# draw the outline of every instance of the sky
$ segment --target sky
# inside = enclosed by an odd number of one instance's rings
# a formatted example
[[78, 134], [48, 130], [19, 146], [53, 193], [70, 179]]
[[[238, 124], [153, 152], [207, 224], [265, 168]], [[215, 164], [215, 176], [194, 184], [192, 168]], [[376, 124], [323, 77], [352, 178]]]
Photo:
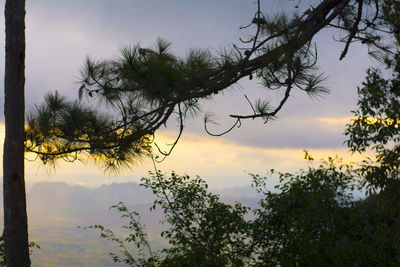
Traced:
[[[252, 111], [243, 95], [254, 101], [261, 96], [278, 102], [284, 92], [272, 92], [265, 89], [255, 80], [244, 79], [230, 89], [211, 100], [202, 102], [202, 114], [186, 122], [183, 136], [172, 155], [157, 167], [161, 170], [198, 175], [207, 180], [210, 186], [220, 188], [250, 185], [250, 173], [264, 174], [271, 168], [285, 172], [307, 167], [303, 155], [304, 148], [317, 158], [338, 155], [350, 160], [350, 155], [344, 144], [345, 138], [342, 134], [346, 123], [351, 119], [350, 111], [356, 108], [357, 88], [361, 83], [368, 67], [376, 64], [368, 57], [366, 48], [359, 45], [351, 46], [347, 57], [339, 61], [340, 52], [344, 45], [333, 40], [333, 32], [325, 30], [316, 36], [320, 68], [329, 78], [325, 84], [332, 92], [322, 98], [312, 98], [301, 92], [294, 92], [276, 120], [265, 124], [260, 120], [244, 121], [241, 127], [221, 137], [211, 137], [204, 132], [202, 118], [207, 111], [217, 114], [221, 124], [210, 126], [212, 132], [221, 132], [230, 127], [229, 114], [246, 114]], [[255, 0], [68, 0], [28, 0], [27, 4], [26, 25], [26, 106], [27, 113], [43, 101], [44, 95], [55, 90], [74, 99], [78, 98], [79, 74], [86, 56], [98, 59], [115, 58], [123, 45], [138, 44], [143, 47], [151, 47], [158, 37], [171, 41], [173, 53], [183, 56], [192, 48], [208, 49], [213, 52], [240, 43], [239, 39], [247, 34], [239, 27], [249, 24], [256, 10]], [[60, 181], [92, 187], [114, 182], [137, 181], [153, 168], [150, 160], [144, 160], [128, 170], [122, 170], [119, 174], [109, 173], [90, 163], [61, 163], [54, 169], [44, 166], [39, 162], [26, 162], [26, 180], [28, 185], [40, 181]], [[271, 16], [277, 12], [303, 10], [316, 1], [302, 1], [299, 9], [293, 8], [299, 1], [262, 0], [262, 10], [266, 16]], [[177, 133], [175, 124], [170, 123], [166, 129], [161, 129], [157, 135], [157, 143], [162, 145], [171, 141]], [[0, 45], [4, 49], [4, 17], [0, 17], [1, 26]], [[3, 86], [1, 82], [0, 89], [0, 105], [2, 114], [4, 101]], [[4, 138], [4, 125], [0, 124], [0, 138]], [[4, 64], [0, 65], [0, 74], [4, 75]], [[0, 49], [0, 58], [4, 58], [4, 50]], [[361, 159], [359, 155], [354, 155], [353, 160]], [[0, 13], [4, 12], [3, 0]], [[0, 121], [4, 121], [1, 114]]]

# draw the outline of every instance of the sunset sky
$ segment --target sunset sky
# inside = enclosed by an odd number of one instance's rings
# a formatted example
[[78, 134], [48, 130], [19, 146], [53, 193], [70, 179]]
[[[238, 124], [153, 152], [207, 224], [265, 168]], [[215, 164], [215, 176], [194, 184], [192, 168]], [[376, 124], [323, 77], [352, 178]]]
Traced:
[[[182, 139], [171, 156], [158, 166], [163, 171], [175, 170], [179, 173], [197, 174], [206, 179], [211, 186], [218, 188], [249, 185], [250, 179], [248, 173], [263, 173], [272, 168], [282, 171], [293, 171], [306, 166], [302, 156], [304, 148], [317, 158], [338, 154], [346, 158], [350, 155], [343, 143], [346, 139], [342, 135], [345, 125], [351, 118], [350, 110], [355, 109], [357, 98], [356, 90], [364, 78], [366, 69], [375, 63], [368, 57], [366, 48], [357, 45], [351, 46], [347, 57], [339, 62], [340, 53], [344, 45], [333, 40], [333, 33], [326, 30], [319, 34], [315, 40], [318, 47], [319, 66], [329, 77], [326, 84], [331, 90], [330, 94], [318, 99], [308, 97], [305, 93], [295, 91], [276, 120], [265, 124], [260, 120], [245, 121], [241, 127], [222, 137], [211, 137], [204, 132], [202, 119], [205, 112], [212, 112], [218, 115], [221, 125], [211, 125], [211, 131], [220, 132], [230, 127], [229, 114], [248, 113], [252, 112], [243, 94], [254, 100], [262, 96], [277, 102], [284, 93], [267, 91], [255, 81], [243, 80], [213, 100], [201, 103], [203, 112], [197, 117], [188, 121]], [[192, 48], [209, 49], [214, 52], [234, 44], [240, 44], [239, 37], [247, 37], [244, 31], [239, 30], [240, 26], [249, 24], [256, 10], [256, 5], [254, 0], [92, 0], [28, 0], [27, 5], [26, 28], [27, 43], [26, 54], [26, 107], [27, 113], [42, 101], [44, 94], [56, 90], [72, 99], [77, 99], [79, 72], [87, 55], [97, 59], [118, 57], [118, 51], [123, 45], [139, 43], [143, 47], [151, 47], [158, 37], [171, 41], [173, 53], [183, 56]], [[142, 163], [118, 174], [105, 174], [97, 165], [61, 162], [55, 170], [40, 166], [40, 162], [26, 162], [26, 179], [28, 184], [39, 181], [63, 181], [68, 183], [95, 186], [105, 183], [135, 181], [152, 169], [151, 161], [144, 159]], [[292, 12], [298, 1], [264, 0], [261, 7], [266, 15], [272, 15], [282, 11]], [[162, 145], [173, 140], [177, 130], [173, 123], [158, 132], [157, 142]], [[0, 83], [0, 97], [1, 115], [4, 102], [3, 83]], [[300, 12], [314, 1], [301, 1]], [[4, 48], [4, 34], [0, 34], [0, 46]], [[0, 74], [4, 75], [4, 64], [0, 64]], [[4, 125], [1, 124], [1, 138], [4, 138]], [[0, 16], [0, 25], [4, 26], [4, 17]], [[4, 49], [0, 49], [0, 58], [4, 58]], [[0, 13], [5, 12], [1, 4]], [[353, 160], [360, 159], [357, 155]]]

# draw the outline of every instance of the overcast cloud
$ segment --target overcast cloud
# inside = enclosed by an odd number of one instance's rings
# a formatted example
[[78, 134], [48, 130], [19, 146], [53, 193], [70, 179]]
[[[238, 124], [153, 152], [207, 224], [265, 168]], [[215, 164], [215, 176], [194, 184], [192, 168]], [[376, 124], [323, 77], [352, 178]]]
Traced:
[[[140, 43], [144, 47], [151, 46], [159, 36], [173, 42], [173, 51], [183, 56], [190, 48], [201, 48], [215, 51], [239, 42], [238, 38], [244, 36], [238, 27], [249, 23], [256, 9], [255, 0], [206, 0], [198, 1], [176, 0], [29, 0], [27, 4], [26, 33], [27, 37], [26, 78], [26, 108], [28, 112], [36, 105], [41, 103], [44, 94], [56, 89], [61, 93], [76, 99], [80, 70], [87, 55], [99, 59], [118, 56], [118, 51], [123, 45]], [[338, 60], [343, 45], [332, 40], [332, 32], [324, 31], [316, 37], [320, 69], [330, 77], [326, 84], [331, 90], [330, 94], [318, 99], [313, 99], [301, 92], [295, 92], [279, 114], [279, 119], [265, 125], [260, 121], [245, 121], [241, 128], [218, 139], [256, 148], [289, 149], [344, 149], [343, 143], [345, 139], [342, 135], [345, 123], [342, 118], [351, 117], [350, 110], [355, 109], [357, 96], [356, 89], [363, 79], [366, 69], [373, 63], [368, 57], [365, 48], [357, 45], [351, 46], [348, 56], [342, 61]], [[212, 125], [210, 129], [214, 132], [220, 132], [230, 127], [229, 114], [238, 114], [251, 113], [251, 109], [244, 97], [245, 93], [252, 101], [264, 96], [278, 104], [283, 92], [273, 93], [267, 91], [254, 81], [243, 79], [238, 85], [212, 100], [203, 102], [203, 112], [210, 111], [218, 115], [221, 125]], [[280, 10], [292, 10], [297, 1], [262, 1], [263, 9], [267, 15]], [[186, 122], [186, 132], [205, 136], [202, 120], [203, 113], [198, 117]], [[0, 83], [0, 98], [1, 120], [3, 107], [3, 83]], [[328, 123], [320, 118], [339, 118], [339, 123]], [[4, 33], [4, 17], [0, 16], [1, 32]], [[314, 1], [302, 1], [302, 10]], [[1, 34], [0, 46], [4, 48], [4, 34]], [[4, 59], [4, 49], [0, 49], [0, 57]], [[175, 129], [174, 123], [170, 123], [168, 130]], [[1, 63], [0, 72], [4, 74], [4, 67]], [[3, 15], [3, 5], [0, 10]]]

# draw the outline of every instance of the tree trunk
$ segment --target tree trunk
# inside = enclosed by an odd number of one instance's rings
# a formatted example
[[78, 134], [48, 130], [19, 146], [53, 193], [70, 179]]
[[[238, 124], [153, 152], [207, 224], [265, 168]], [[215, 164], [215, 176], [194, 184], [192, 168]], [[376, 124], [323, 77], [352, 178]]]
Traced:
[[6, 132], [4, 145], [3, 166], [4, 227], [3, 235], [5, 244], [5, 249], [6, 265], [9, 267], [21, 267], [30, 266], [28, 239], [25, 186], [24, 175], [24, 124], [25, 110], [24, 95], [25, 73], [25, 0], [6, 0], [5, 9], [6, 46], [5, 59], [5, 124]]

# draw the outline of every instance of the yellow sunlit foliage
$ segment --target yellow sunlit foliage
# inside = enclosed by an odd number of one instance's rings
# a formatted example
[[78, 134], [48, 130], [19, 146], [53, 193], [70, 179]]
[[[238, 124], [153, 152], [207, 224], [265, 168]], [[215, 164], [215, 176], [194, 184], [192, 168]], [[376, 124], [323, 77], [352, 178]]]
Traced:
[[[367, 117], [361, 121], [361, 123], [365, 123], [369, 125], [379, 124], [383, 125], [388, 126], [394, 125], [395, 128], [398, 128], [400, 124], [400, 120], [398, 119], [395, 120], [391, 118], [385, 118], [371, 117]], [[359, 121], [358, 119], [351, 119], [352, 122]]]

